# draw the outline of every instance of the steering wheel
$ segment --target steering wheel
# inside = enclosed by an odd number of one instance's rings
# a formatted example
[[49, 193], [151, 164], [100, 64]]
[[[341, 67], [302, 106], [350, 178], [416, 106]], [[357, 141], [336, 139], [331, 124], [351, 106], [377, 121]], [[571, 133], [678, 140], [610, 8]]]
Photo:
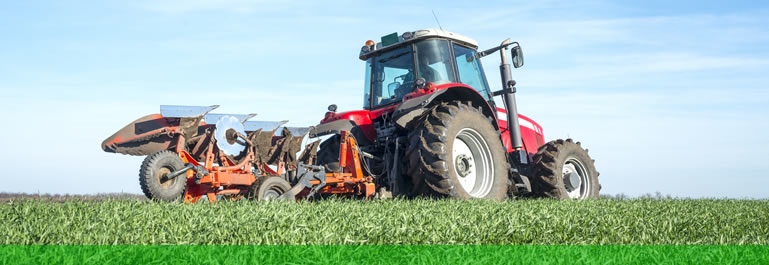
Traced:
[[395, 90], [395, 96], [400, 98], [404, 96], [412, 91], [415, 85], [415, 82], [413, 81], [407, 81], [403, 83], [396, 89]]

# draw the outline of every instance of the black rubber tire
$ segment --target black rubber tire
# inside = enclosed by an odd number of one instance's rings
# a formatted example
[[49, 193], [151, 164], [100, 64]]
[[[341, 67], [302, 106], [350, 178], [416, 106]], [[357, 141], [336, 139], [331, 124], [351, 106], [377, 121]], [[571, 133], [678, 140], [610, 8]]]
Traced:
[[179, 176], [171, 180], [162, 180], [165, 176], [172, 172], [182, 169], [185, 165], [178, 154], [168, 150], [163, 150], [154, 153], [146, 157], [142, 163], [139, 175], [139, 180], [141, 188], [146, 197], [152, 200], [169, 201], [175, 201], [179, 200], [183, 197], [187, 183], [187, 179], [185, 175]]
[[595, 169], [594, 162], [590, 157], [586, 149], [582, 148], [579, 142], [575, 142], [571, 139], [563, 140], [559, 139], [547, 143], [539, 148], [533, 159], [534, 163], [531, 170], [532, 173], [530, 179], [532, 187], [532, 195], [536, 197], [565, 199], [569, 199], [566, 187], [563, 178], [563, 165], [571, 158], [579, 161], [584, 167], [589, 187], [582, 199], [593, 199], [598, 198], [601, 187], [598, 181], [599, 172]]
[[340, 141], [341, 137], [338, 135], [334, 135], [324, 141], [320, 144], [318, 154], [317, 152], [318, 165], [325, 166], [327, 172], [341, 172], [340, 164], [339, 163]]
[[284, 194], [291, 189], [290, 183], [280, 176], [264, 176], [257, 179], [251, 186], [247, 195], [248, 199], [260, 201], [265, 200], [274, 200], [274, 197], [277, 193], [277, 196]]
[[[409, 161], [407, 173], [412, 178], [414, 194], [428, 196], [447, 196], [460, 199], [470, 199], [475, 198], [501, 200], [507, 198], [509, 184], [508, 179], [509, 166], [499, 133], [492, 124], [493, 119], [484, 115], [479, 108], [473, 108], [469, 103], [453, 102], [443, 103], [431, 109], [428, 113], [409, 133], [409, 144], [405, 156]], [[478, 132], [488, 146], [493, 170], [491, 185], [491, 189], [485, 196], [479, 197], [472, 196], [459, 185], [458, 176], [454, 168], [453, 157], [453, 141], [458, 133], [462, 128], [471, 128]]]

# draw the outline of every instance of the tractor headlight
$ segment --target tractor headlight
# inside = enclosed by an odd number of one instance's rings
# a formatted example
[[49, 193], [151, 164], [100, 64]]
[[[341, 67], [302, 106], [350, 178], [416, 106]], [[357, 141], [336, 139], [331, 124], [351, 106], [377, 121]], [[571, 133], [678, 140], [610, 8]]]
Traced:
[[418, 78], [415, 82], [415, 84], [416, 88], [421, 89], [423, 89], [425, 86], [426, 82], [424, 78]]

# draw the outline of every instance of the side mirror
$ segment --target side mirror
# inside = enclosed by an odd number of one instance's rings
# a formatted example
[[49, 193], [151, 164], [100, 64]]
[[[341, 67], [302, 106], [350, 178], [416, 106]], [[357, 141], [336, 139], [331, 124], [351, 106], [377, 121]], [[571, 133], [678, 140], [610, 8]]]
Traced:
[[522, 50], [520, 46], [516, 46], [511, 49], [513, 66], [516, 68], [519, 68], [524, 65], [524, 59]]
[[328, 111], [332, 112], [336, 112], [337, 108], [337, 105], [336, 104], [332, 104], [328, 106]]

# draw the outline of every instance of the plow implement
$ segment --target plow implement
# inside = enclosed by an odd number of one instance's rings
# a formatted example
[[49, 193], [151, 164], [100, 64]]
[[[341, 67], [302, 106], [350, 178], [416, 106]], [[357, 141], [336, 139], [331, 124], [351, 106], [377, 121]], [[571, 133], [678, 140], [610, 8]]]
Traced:
[[357, 145], [345, 130], [339, 133], [344, 140], [340, 148], [342, 161], [347, 162], [341, 172], [326, 173], [324, 167], [316, 165], [319, 140], [307, 144], [301, 154], [297, 156], [311, 127], [286, 127], [287, 121], [250, 121], [256, 114], [225, 114], [209, 113], [219, 106], [176, 106], [162, 105], [159, 114], [147, 115], [129, 124], [104, 141], [101, 146], [105, 152], [142, 156], [147, 156], [142, 164], [140, 172], [140, 184], [145, 195], [151, 199], [170, 201], [182, 199], [186, 202], [196, 202], [204, 196], [211, 202], [224, 198], [230, 199], [249, 198], [260, 200], [281, 199], [303, 199], [319, 194], [357, 195], [367, 197], [372, 196], [374, 189], [371, 178], [364, 176], [361, 170]]

